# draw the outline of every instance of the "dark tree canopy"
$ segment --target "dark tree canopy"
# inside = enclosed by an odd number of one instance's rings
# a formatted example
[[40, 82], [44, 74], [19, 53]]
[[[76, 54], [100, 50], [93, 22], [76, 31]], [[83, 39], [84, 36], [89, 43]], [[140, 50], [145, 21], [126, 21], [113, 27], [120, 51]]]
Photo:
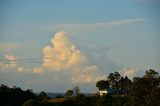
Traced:
[[154, 70], [150, 69], [146, 71], [144, 76], [142, 77], [136, 77], [133, 79], [133, 83], [131, 88], [130, 90], [132, 94], [131, 100], [133, 100], [132, 103], [136, 105], [140, 104], [143, 105], [154, 106], [158, 106], [160, 103], [159, 99], [160, 91], [160, 78], [158, 72], [157, 72]]
[[129, 89], [132, 83], [132, 82], [126, 75], [125, 78], [118, 73], [119, 72], [113, 72], [115, 73], [110, 73], [108, 77], [107, 76], [107, 80], [103, 80], [97, 81], [96, 86], [96, 88], [97, 86], [99, 90], [102, 90], [106, 88], [118, 89], [116, 90], [121, 89]]
[[73, 92], [77, 95], [81, 94], [80, 93], [80, 89], [79, 86], [75, 86], [73, 89]]
[[[101, 96], [95, 95], [97, 94], [90, 96], [84, 96], [86, 95], [80, 93], [80, 88], [77, 86], [72, 89], [74, 90], [67, 90], [65, 94], [66, 97], [55, 98], [56, 102], [50, 102], [49, 102], [47, 94], [43, 91], [38, 94], [40, 95], [33, 93], [33, 91], [29, 89], [24, 91], [19, 87], [15, 86], [11, 88], [5, 85], [0, 85], [0, 106], [137, 106], [159, 106], [160, 102], [159, 97], [160, 99], [160, 78], [159, 73], [152, 69], [150, 69], [146, 71], [142, 77], [134, 77], [132, 82], [126, 75], [125, 77], [121, 76], [118, 72], [110, 73], [108, 77], [107, 75], [107, 80], [103, 80], [97, 81], [96, 86], [100, 90], [108, 89], [107, 90], [108, 94]], [[121, 92], [119, 91], [127, 91], [127, 93]], [[73, 93], [77, 94], [73, 97], [72, 95]], [[54, 101], [54, 98], [50, 99]], [[63, 101], [61, 102], [57, 102], [58, 101]]]
[[73, 90], [67, 90], [67, 93], [66, 91], [65, 96], [72, 96], [73, 94]]
[[97, 86], [99, 90], [101, 90], [105, 89], [109, 87], [109, 85], [108, 81], [101, 80], [96, 83], [96, 88]]
[[29, 89], [25, 91], [24, 91], [20, 88], [15, 86], [12, 88], [7, 87], [7, 86], [2, 84], [0, 87], [0, 99], [1, 103], [0, 101], [0, 106], [10, 105], [13, 106], [21, 106], [23, 102], [31, 98], [35, 98], [35, 94], [31, 91], [33, 90], [29, 90]]
[[[123, 77], [117, 72], [112, 73], [111, 72], [107, 78], [107, 80], [103, 80], [97, 81], [96, 86], [100, 90], [102, 90], [108, 87], [109, 87], [114, 91], [123, 90], [127, 90], [129, 93], [127, 97], [128, 98], [126, 102], [126, 104], [128, 104], [132, 106], [145, 106], [143, 105], [150, 106], [159, 106], [160, 102], [159, 100], [160, 96], [160, 78], [159, 73], [152, 69], [148, 69], [144, 74], [143, 77], [137, 77], [135, 76], [132, 82], [127, 76]], [[98, 101], [103, 104], [103, 100]], [[115, 100], [113, 103], [117, 104], [116, 103]]]
[[158, 72], [154, 71], [156, 70], [150, 69], [146, 71], [144, 77], [145, 78], [151, 79], [158, 78], [159, 77]]

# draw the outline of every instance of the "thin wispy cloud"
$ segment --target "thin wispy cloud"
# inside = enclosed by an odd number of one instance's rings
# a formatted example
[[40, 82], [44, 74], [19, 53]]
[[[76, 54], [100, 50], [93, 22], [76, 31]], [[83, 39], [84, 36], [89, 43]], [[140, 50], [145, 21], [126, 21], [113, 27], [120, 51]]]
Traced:
[[[69, 33], [72, 33], [70, 34], [76, 36], [80, 33], [84, 33], [91, 32], [96, 30], [105, 29], [105, 30], [109, 28], [120, 27], [128, 25], [136, 24], [137, 23], [141, 23], [146, 21], [146, 19], [142, 18], [136, 18], [132, 19], [126, 19], [106, 21], [100, 22], [84, 23], [61, 23], [53, 24], [55, 23], [41, 24], [30, 24], [26, 23], [24, 27], [24, 23], [22, 24], [18, 24], [16, 27], [11, 25], [8, 29], [7, 35], [17, 35], [17, 34], [22, 36], [33, 37], [34, 33], [36, 35], [38, 32], [39, 36], [44, 34], [42, 33], [54, 32], [65, 31]], [[27, 31], [22, 31], [25, 29], [27, 29]], [[0, 49], [2, 48], [0, 45]]]
[[58, 30], [58, 29], [65, 30], [89, 30], [93, 29], [94, 30], [96, 28], [106, 28], [119, 26], [132, 24], [135, 23], [140, 23], [146, 21], [145, 19], [141, 18], [135, 18], [137, 19], [132, 19], [118, 20], [111, 21], [105, 22], [96, 23], [84, 24], [86, 23], [82, 24], [80, 23], [74, 24], [76, 23], [68, 24], [58, 24], [53, 27]]

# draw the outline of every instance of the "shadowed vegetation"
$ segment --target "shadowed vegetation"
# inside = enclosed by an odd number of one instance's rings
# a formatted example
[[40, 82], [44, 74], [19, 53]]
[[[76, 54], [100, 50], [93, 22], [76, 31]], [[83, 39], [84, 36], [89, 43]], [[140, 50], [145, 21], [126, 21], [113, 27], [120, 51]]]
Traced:
[[80, 88], [77, 86], [72, 89], [74, 90], [67, 90], [64, 97], [62, 96], [58, 96], [55, 98], [49, 98], [45, 92], [40, 92], [39, 94], [35, 94], [32, 90], [29, 89], [25, 91], [18, 87], [9, 88], [8, 86], [2, 84], [0, 87], [0, 106], [146, 106], [159, 106], [160, 102], [159, 100], [160, 96], [160, 78], [159, 73], [154, 70], [150, 69], [145, 72], [145, 74], [141, 77], [134, 77], [132, 82], [127, 76], [124, 79], [118, 72], [112, 73], [107, 77], [107, 80], [103, 80], [97, 81], [96, 88], [97, 86], [99, 90], [102, 90], [108, 88], [116, 90], [126, 90], [128, 91], [127, 95], [124, 95], [120, 93], [114, 93], [116, 94], [111, 93], [101, 96], [97, 94], [95, 94], [91, 96], [85, 96], [84, 94], [80, 93]]

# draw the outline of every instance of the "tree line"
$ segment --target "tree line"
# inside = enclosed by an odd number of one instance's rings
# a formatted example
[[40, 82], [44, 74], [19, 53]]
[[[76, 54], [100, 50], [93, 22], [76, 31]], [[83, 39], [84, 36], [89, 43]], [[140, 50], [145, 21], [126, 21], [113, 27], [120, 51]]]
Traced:
[[[57, 96], [57, 98], [65, 98], [64, 102], [58, 103], [52, 103], [48, 102], [49, 98], [45, 92], [41, 92], [38, 94], [34, 93], [33, 91], [29, 89], [24, 91], [19, 87], [13, 87], [11, 88], [5, 85], [0, 85], [0, 106], [145, 106], [143, 105], [150, 106], [159, 106], [160, 102], [159, 100], [160, 98], [160, 78], [159, 73], [152, 69], [150, 69], [145, 72], [143, 76], [139, 77], [134, 77], [133, 80], [129, 79], [126, 75], [125, 77], [121, 76], [118, 72], [111, 73], [107, 76], [105, 80], [103, 80], [97, 81], [96, 86], [99, 90], [107, 89], [108, 88], [114, 91], [114, 90], [119, 91], [123, 91], [123, 90], [127, 91], [127, 95], [123, 95], [123, 93], [119, 93], [117, 92], [115, 93], [111, 92], [103, 96], [98, 95], [96, 94], [92, 96], [86, 96], [80, 92], [80, 88], [78, 86], [73, 88], [72, 90], [67, 90], [64, 97], [60, 96]], [[75, 96], [72, 95], [75, 93]]]
[[25, 90], [23, 90], [19, 87], [14, 86], [14, 87], [11, 88], [3, 84], [1, 84], [0, 87], [0, 106], [41, 106], [41, 104], [43, 104], [47, 102], [48, 97], [46, 93], [44, 92], [43, 91], [38, 94], [34, 93], [33, 90], [29, 89], [24, 91]]
[[[160, 100], [159, 102], [160, 96], [160, 78], [159, 73], [152, 69], [148, 69], [142, 77], [134, 77], [132, 82], [127, 76], [125, 78], [118, 73], [119, 72], [110, 73], [106, 80], [101, 80], [96, 83], [96, 88], [97, 86], [99, 90], [103, 90], [104, 89], [109, 88], [113, 90], [117, 90], [121, 91], [125, 90], [128, 91], [126, 96], [128, 99], [122, 103], [126, 104], [124, 105], [133, 106], [145, 106], [143, 105], [150, 106], [160, 106]], [[113, 95], [115, 96], [116, 94], [111, 93], [112, 97]], [[119, 92], [118, 94], [120, 94]]]

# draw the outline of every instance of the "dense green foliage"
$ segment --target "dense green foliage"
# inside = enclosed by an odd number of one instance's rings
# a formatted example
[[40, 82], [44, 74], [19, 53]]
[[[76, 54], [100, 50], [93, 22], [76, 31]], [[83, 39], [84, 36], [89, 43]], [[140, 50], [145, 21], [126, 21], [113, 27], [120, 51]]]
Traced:
[[[76, 87], [72, 90], [70, 90], [66, 91], [64, 101], [60, 102], [56, 102], [52, 103], [48, 102], [48, 98], [45, 92], [40, 92], [38, 95], [32, 92], [32, 90], [28, 90], [24, 91], [20, 88], [16, 87], [10, 88], [2, 84], [0, 87], [0, 106], [145, 106], [143, 105], [150, 106], [159, 106], [160, 102], [159, 100], [160, 98], [160, 78], [159, 73], [151, 69], [148, 69], [142, 77], [134, 77], [132, 82], [127, 76], [124, 78], [117, 72], [109, 74], [109, 75], [106, 80], [103, 80], [97, 81], [96, 87], [97, 86], [99, 90], [103, 89], [107, 87], [111, 87], [113, 89], [126, 89], [129, 91], [128, 95], [118, 94], [107, 94], [103, 96], [95, 95], [97, 94], [90, 96], [84, 96], [86, 95], [80, 93], [80, 88]], [[73, 94], [72, 96], [73, 92], [77, 93], [74, 97]], [[62, 97], [58, 97], [56, 98], [60, 98]]]

